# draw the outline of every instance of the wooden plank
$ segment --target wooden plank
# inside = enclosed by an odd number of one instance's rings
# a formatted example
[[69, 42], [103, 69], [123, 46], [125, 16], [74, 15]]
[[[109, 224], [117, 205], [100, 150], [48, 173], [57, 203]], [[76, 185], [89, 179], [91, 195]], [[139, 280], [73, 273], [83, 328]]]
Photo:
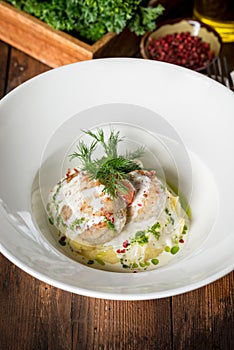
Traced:
[[16, 49], [12, 48], [11, 51], [9, 68], [8, 77], [8, 81], [6, 87], [6, 91], [7, 93], [19, 85], [31, 78], [50, 69], [51, 68], [37, 61], [31, 57]]
[[34, 278], [18, 268], [0, 254], [1, 274], [1, 291], [0, 306], [1, 310], [0, 325], [0, 341], [2, 349], [11, 349], [10, 344], [14, 346], [14, 350], [49, 349], [57, 350], [96, 349], [129, 350], [134, 349], [155, 350], [159, 349], [172, 350], [171, 335], [171, 322], [170, 297], [161, 300], [141, 301], [136, 302], [132, 301], [126, 302], [89, 298], [63, 291], [53, 287]]
[[19, 49], [44, 63], [49, 66], [54, 68], [63, 65], [84, 60], [92, 59], [94, 52], [104, 45], [116, 35], [112, 33], [107, 34], [93, 45], [89, 45], [63, 32], [55, 30], [48, 25], [30, 15], [21, 11], [2, 1], [0, 3], [0, 39]]
[[140, 36], [138, 36], [134, 33], [130, 32], [130, 30], [128, 29], [124, 29], [122, 33], [116, 36], [111, 40], [104, 45], [96, 49], [94, 53], [94, 58], [113, 57], [140, 57], [138, 53], [139, 52]]
[[234, 326], [233, 303], [234, 281], [234, 273], [230, 273], [230, 274], [215, 282], [203, 288], [178, 296], [172, 298], [173, 332], [173, 349], [177, 350], [192, 349], [206, 350], [221, 349], [234, 349]]
[[73, 295], [73, 302], [72, 312], [73, 324], [73, 346], [72, 350], [81, 349], [100, 349], [123, 350], [139, 349], [140, 350], [153, 350], [161, 349], [168, 350], [172, 349], [171, 334], [171, 321], [170, 298], [166, 298], [161, 300], [137, 301], [115, 301], [81, 297]]
[[8, 45], [2, 42], [0, 42], [0, 99], [5, 95], [6, 91], [5, 91], [7, 75], [7, 67], [8, 63], [9, 51], [10, 50]]
[[0, 254], [1, 276], [1, 290], [0, 307], [1, 311], [0, 324], [0, 339], [1, 349], [28, 350], [36, 349], [41, 350], [47, 349], [60, 350], [72, 349], [72, 333], [71, 310], [72, 294], [52, 287], [32, 277], [18, 268]]
[[[46, 349], [61, 350], [71, 349], [72, 345], [71, 307], [72, 297], [71, 293], [65, 292], [40, 281], [34, 278], [15, 266], [0, 254], [1, 278], [1, 282], [0, 289], [1, 293], [0, 304], [1, 315], [0, 320], [0, 349], [29, 350], [35, 349], [40, 350]], [[5, 68], [5, 75], [8, 80], [6, 87], [7, 92], [34, 76], [50, 69], [49, 67], [28, 56], [16, 49], [11, 48], [9, 55], [9, 64]]]

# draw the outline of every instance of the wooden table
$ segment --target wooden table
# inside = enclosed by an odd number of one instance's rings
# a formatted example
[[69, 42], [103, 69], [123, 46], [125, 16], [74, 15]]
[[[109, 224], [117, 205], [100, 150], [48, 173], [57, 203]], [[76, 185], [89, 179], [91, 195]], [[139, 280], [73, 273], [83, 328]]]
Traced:
[[[98, 299], [81, 296], [57, 289], [32, 277], [7, 260], [4, 256], [0, 255], [1, 273], [0, 302], [0, 350], [78, 350], [101, 349], [126, 350], [131, 349], [138, 350], [173, 350], [188, 350], [192, 349], [207, 350], [229, 350], [234, 349], [233, 295], [234, 277], [232, 273], [205, 287], [177, 296], [157, 300], [141, 301], [114, 301]], [[0, 41], [0, 97], [30, 78], [50, 69], [50, 68]], [[224, 50], [231, 56], [234, 52], [234, 45], [230, 45]], [[234, 70], [234, 54], [230, 63]]]

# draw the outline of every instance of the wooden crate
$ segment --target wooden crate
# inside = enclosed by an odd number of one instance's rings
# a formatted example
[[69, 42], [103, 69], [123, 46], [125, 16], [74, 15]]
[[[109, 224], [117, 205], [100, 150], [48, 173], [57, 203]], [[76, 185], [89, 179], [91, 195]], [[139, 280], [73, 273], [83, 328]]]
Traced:
[[[108, 55], [108, 48], [112, 47], [114, 42], [121, 46], [121, 41], [115, 33], [108, 33], [95, 43], [90, 45], [61, 31], [55, 30], [46, 24], [36, 18], [21, 11], [3, 1], [0, 1], [0, 39], [9, 44], [26, 53], [47, 65], [53, 68], [74, 62], [92, 59], [96, 57], [110, 57], [112, 54], [110, 50]], [[120, 55], [127, 56], [131, 56], [131, 47], [127, 46], [124, 50], [120, 48]], [[115, 52], [113, 52], [113, 56], [118, 56], [115, 47]]]

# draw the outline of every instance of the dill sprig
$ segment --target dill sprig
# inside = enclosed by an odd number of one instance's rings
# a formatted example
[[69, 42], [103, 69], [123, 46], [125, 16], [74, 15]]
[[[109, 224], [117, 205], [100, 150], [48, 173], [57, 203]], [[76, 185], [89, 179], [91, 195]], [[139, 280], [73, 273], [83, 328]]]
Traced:
[[[127, 179], [128, 175], [127, 174], [132, 171], [141, 169], [140, 165], [133, 159], [139, 158], [144, 152], [144, 148], [141, 147], [132, 152], [127, 152], [125, 156], [118, 155], [118, 144], [124, 139], [120, 137], [120, 132], [111, 131], [108, 139], [106, 140], [103, 129], [98, 129], [96, 133], [89, 131], [90, 130], [83, 132], [93, 138], [93, 140], [89, 146], [82, 141], [81, 140], [77, 146], [77, 151], [70, 155], [70, 159], [79, 158], [81, 162], [81, 169], [87, 172], [90, 176], [90, 178], [98, 180], [104, 185], [104, 192], [108, 193], [111, 197], [115, 198], [119, 192], [127, 192], [127, 188], [124, 184], [124, 179]], [[104, 151], [104, 156], [98, 159], [94, 159], [93, 155], [98, 146], [102, 147]]]

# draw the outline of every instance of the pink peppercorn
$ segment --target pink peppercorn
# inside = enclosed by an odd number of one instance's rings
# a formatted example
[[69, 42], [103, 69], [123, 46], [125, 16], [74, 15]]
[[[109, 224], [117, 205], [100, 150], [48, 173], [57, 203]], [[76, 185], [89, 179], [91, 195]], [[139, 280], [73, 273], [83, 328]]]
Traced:
[[124, 248], [127, 248], [129, 245], [129, 243], [127, 239], [126, 241], [124, 241], [122, 245], [123, 245]]
[[68, 168], [66, 175], [66, 177], [70, 177], [69, 176], [71, 172], [70, 168]]
[[117, 249], [116, 252], [119, 253], [125, 253], [126, 251], [126, 249]]
[[179, 65], [192, 69], [198, 69], [205, 66], [209, 62], [214, 58], [214, 53], [211, 49], [209, 43], [203, 42], [199, 36], [193, 36], [188, 32], [184, 32], [180, 33], [168, 34], [161, 38], [157, 39], [149, 38], [148, 50], [150, 59], [162, 61], [174, 64]]

